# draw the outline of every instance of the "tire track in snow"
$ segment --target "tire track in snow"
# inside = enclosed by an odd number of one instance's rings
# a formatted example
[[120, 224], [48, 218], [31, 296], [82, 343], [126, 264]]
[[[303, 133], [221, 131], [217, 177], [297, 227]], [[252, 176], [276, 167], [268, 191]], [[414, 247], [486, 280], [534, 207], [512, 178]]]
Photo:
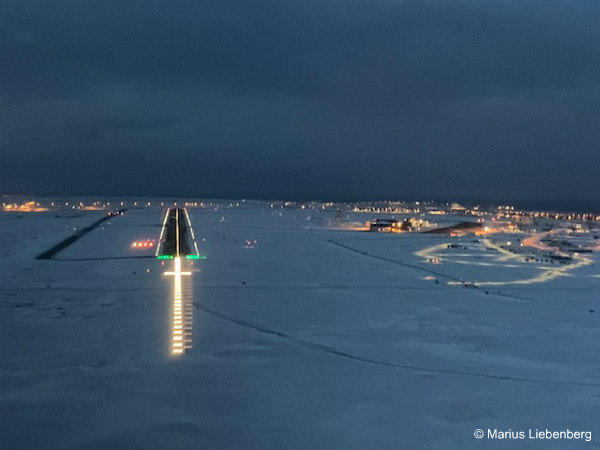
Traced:
[[[411, 264], [405, 263], [389, 258], [376, 255], [356, 249], [347, 245], [338, 242], [333, 240], [327, 240], [332, 244], [361, 255], [409, 268], [439, 276], [448, 280], [456, 282], [463, 283], [463, 280], [426, 268]], [[535, 299], [519, 296], [512, 294], [507, 294], [497, 290], [493, 291], [488, 289], [483, 291], [487, 295], [496, 295], [517, 300], [522, 300], [531, 302], [535, 301]], [[478, 285], [472, 285], [471, 288], [479, 289]]]
[[358, 250], [354, 248], [336, 241], [332, 240], [327, 241], [332, 244], [340, 247], [352, 252], [368, 257], [376, 259], [394, 264], [424, 272], [435, 275], [448, 280], [458, 282], [462, 282], [462, 280], [433, 270], [421, 267], [416, 265], [405, 263], [393, 259], [372, 254], [364, 251]]
[[298, 346], [309, 350], [334, 356], [357, 362], [372, 365], [416, 372], [471, 377], [505, 381], [559, 385], [567, 385], [587, 387], [600, 387], [600, 383], [571, 381], [569, 380], [548, 380], [515, 376], [488, 373], [472, 372], [450, 369], [432, 368], [394, 362], [358, 356], [325, 344], [322, 344], [300, 339], [280, 331], [269, 329], [246, 320], [237, 318], [226, 313], [209, 308], [194, 301], [194, 306], [198, 309], [206, 313], [230, 323], [282, 339], [292, 342]]

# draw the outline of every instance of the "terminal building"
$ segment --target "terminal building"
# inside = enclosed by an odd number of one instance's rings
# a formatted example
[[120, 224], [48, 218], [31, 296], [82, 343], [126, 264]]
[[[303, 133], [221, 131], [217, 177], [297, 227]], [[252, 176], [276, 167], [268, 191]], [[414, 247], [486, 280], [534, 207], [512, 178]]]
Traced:
[[406, 219], [402, 221], [403, 220], [387, 219], [375, 219], [369, 223], [369, 231], [374, 232], [398, 232], [407, 231], [411, 229], [411, 225], [410, 221]]

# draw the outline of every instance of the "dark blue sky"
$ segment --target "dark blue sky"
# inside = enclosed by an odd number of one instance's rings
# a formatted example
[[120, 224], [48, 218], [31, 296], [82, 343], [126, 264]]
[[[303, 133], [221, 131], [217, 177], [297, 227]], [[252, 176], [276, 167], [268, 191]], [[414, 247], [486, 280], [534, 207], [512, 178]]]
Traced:
[[600, 198], [600, 4], [597, 0], [347, 1], [259, 1], [161, 2], [19, 1], [0, 3], [0, 113], [2, 160], [2, 193], [81, 194], [346, 199], [388, 198], [411, 199], [577, 200], [592, 203]]

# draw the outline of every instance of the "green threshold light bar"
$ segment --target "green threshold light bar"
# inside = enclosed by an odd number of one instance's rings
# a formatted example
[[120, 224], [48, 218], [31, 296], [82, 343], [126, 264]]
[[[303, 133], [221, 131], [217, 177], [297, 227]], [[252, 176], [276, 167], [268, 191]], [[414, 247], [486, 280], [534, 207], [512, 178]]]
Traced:
[[[206, 256], [202, 255], [186, 255], [185, 258], [188, 259], [193, 259], [198, 260], [196, 259], [205, 260], [206, 258]], [[163, 259], [161, 260], [168, 259], [174, 259], [174, 256], [172, 255], [160, 255], [155, 258], [159, 259]]]

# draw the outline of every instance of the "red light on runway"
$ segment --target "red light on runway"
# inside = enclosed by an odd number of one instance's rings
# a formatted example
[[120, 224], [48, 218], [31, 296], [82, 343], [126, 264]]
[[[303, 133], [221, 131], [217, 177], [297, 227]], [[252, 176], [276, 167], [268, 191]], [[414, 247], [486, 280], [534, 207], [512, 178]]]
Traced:
[[144, 247], [146, 248], [154, 246], [156, 241], [155, 239], [145, 239], [147, 240], [138, 241], [134, 241], [131, 245], [132, 248], [136, 248], [136, 249]]

